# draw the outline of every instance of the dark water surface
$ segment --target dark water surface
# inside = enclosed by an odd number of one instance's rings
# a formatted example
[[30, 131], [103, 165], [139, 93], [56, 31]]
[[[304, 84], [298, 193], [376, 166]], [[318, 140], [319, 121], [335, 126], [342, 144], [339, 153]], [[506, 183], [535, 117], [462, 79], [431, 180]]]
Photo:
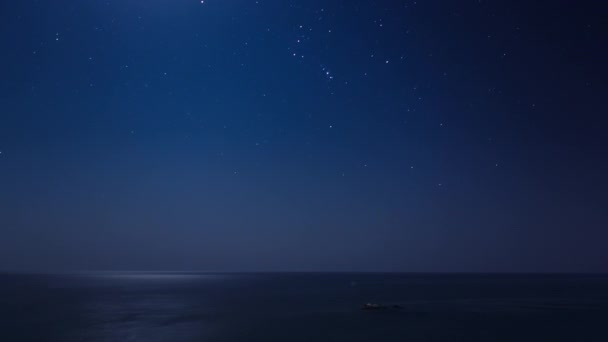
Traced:
[[[244, 274], [132, 273], [97, 273], [73, 275], [0, 275], [0, 341], [608, 341], [608, 276], [576, 275], [434, 275], [412, 274]], [[360, 310], [366, 301], [402, 305], [403, 309], [372, 312]]]

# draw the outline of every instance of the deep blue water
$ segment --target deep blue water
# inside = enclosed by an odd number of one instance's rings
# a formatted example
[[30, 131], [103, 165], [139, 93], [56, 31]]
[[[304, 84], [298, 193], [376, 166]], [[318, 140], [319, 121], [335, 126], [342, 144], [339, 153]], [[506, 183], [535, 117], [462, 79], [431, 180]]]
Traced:
[[[73, 275], [0, 275], [0, 341], [608, 341], [608, 276], [574, 275], [448, 275], [400, 274], [246, 274], [240, 275], [169, 273], [96, 273]], [[361, 305], [367, 302], [403, 305], [403, 309], [371, 312], [361, 310]]]

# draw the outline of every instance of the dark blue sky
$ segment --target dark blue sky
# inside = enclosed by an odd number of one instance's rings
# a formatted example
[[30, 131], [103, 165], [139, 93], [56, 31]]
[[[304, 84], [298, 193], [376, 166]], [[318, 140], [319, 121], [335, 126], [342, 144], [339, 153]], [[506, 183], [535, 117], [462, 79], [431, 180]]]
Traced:
[[92, 270], [107, 269], [249, 271], [608, 271], [608, 180], [606, 120], [607, 73], [607, 5], [597, 1], [520, 1], [204, 0], [2, 1], [0, 5], [0, 270]]

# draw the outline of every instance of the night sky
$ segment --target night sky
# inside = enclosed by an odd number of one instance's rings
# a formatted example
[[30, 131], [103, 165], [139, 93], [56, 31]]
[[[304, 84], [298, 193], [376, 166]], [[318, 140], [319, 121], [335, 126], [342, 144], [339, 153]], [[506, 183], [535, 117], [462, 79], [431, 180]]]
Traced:
[[33, 0], [0, 1], [0, 270], [33, 271], [108, 270], [492, 272], [608, 272], [608, 140], [606, 115], [608, 111], [608, 5], [602, 1], [522, 1], [204, 0]]

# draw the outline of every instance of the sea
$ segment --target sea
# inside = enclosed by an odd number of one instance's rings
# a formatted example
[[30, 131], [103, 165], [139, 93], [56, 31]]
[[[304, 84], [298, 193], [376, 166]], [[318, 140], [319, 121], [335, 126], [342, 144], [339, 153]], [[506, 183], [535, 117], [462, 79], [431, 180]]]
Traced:
[[[97, 272], [72, 274], [0, 274], [0, 341], [250, 341], [382, 341], [608, 341], [608, 275], [457, 274], [305, 273], [239, 274], [201, 273]], [[386, 309], [362, 310], [364, 303], [387, 305]]]

